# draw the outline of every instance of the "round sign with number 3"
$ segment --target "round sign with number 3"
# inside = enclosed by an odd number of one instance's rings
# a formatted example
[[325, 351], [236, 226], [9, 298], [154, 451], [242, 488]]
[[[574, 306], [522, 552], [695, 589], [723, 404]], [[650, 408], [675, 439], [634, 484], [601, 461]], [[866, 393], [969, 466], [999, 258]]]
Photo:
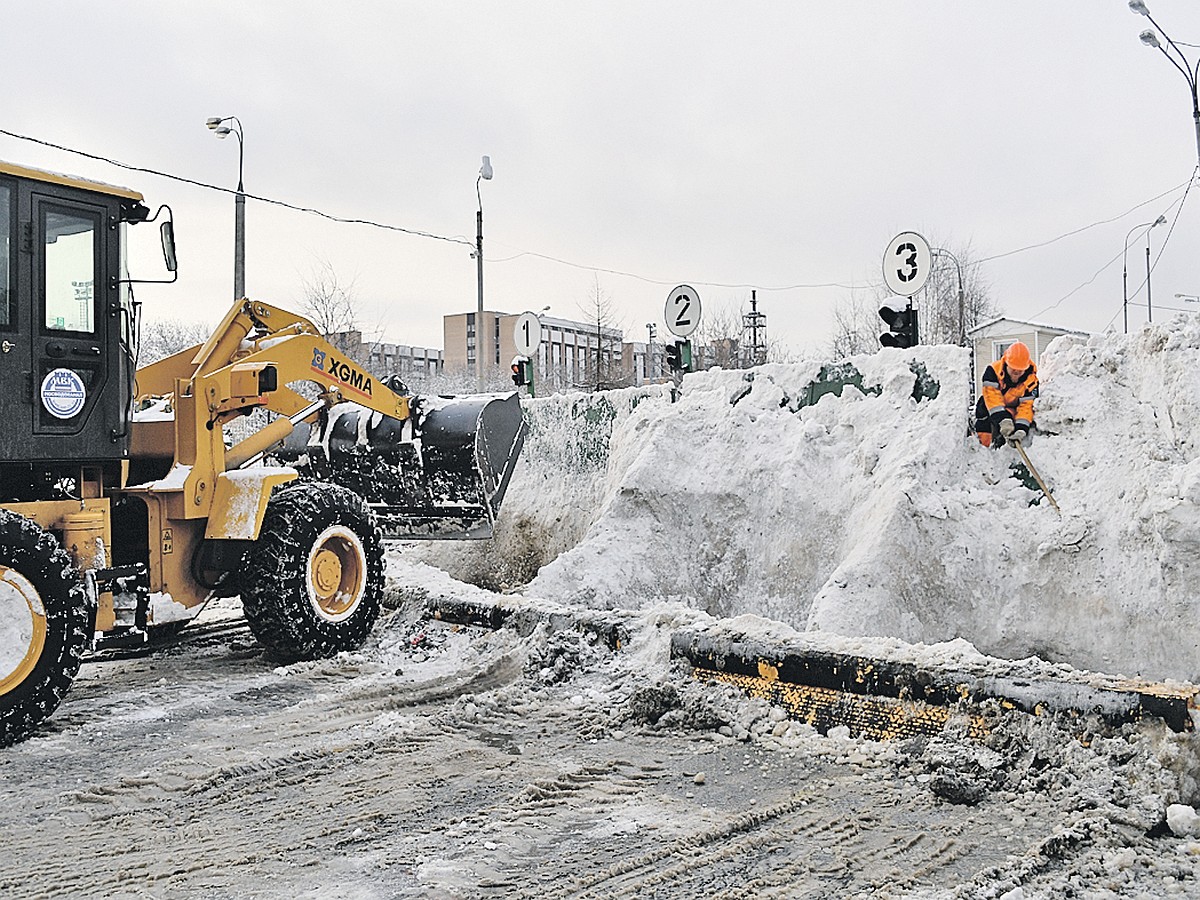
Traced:
[[932, 266], [932, 257], [929, 245], [923, 236], [915, 232], [904, 232], [894, 238], [886, 249], [883, 262], [883, 274], [886, 285], [894, 294], [906, 297], [913, 297], [923, 287], [930, 274]]

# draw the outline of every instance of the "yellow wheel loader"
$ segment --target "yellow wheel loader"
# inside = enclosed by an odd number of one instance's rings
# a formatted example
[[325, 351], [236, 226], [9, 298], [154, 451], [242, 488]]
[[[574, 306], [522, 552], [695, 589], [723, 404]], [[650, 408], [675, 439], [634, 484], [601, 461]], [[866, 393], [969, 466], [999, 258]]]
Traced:
[[0, 747], [25, 737], [53, 712], [72, 683], [85, 653], [97, 643], [140, 644], [183, 627], [212, 597], [240, 595], [250, 629], [271, 654], [284, 659], [323, 658], [361, 645], [379, 613], [385, 538], [489, 538], [523, 440], [522, 412], [515, 392], [455, 398], [410, 396], [396, 377], [381, 380], [325, 341], [309, 320], [266, 303], [237, 300], [205, 343], [137, 369], [138, 310], [124, 262], [129, 229], [159, 219], [166, 269], [175, 277], [174, 227], [165, 205], [152, 218], [140, 194], [131, 190], [0, 162]]

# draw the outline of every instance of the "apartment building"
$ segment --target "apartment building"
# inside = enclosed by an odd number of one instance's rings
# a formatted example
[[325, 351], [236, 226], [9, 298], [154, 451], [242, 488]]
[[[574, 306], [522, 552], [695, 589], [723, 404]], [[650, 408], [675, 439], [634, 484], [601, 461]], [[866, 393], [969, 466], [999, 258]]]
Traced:
[[513, 316], [508, 313], [485, 310], [480, 321], [476, 312], [461, 313], [443, 317], [443, 349], [444, 369], [447, 374], [465, 377], [475, 375], [477, 357], [482, 365], [485, 386], [495, 388], [509, 381], [509, 363], [515, 353], [512, 342]]
[[[541, 342], [534, 355], [535, 384], [546, 391], [618, 387], [641, 382], [635, 380], [638, 367], [632, 354], [627, 358], [628, 348], [635, 346], [623, 343], [623, 333], [620, 329], [547, 315], [541, 315]], [[474, 372], [477, 355], [482, 361], [485, 384], [490, 387], [510, 386], [510, 362], [517, 353], [514, 341], [514, 328], [520, 314], [484, 311], [481, 328], [477, 328], [475, 311], [444, 316], [444, 363], [446, 372], [467, 375]]]
[[364, 341], [361, 331], [354, 330], [328, 335], [327, 340], [336, 348], [364, 366], [379, 378], [397, 373], [405, 381], [419, 380], [424, 377], [440, 374], [444, 368], [442, 350], [375, 341]]

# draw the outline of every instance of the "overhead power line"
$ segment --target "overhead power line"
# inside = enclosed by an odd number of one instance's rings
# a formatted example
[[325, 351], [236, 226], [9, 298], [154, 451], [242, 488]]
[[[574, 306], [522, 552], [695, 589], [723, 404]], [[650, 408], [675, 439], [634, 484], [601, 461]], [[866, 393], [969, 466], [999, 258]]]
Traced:
[[[461, 236], [451, 236], [359, 218], [342, 217], [317, 209], [242, 191], [242, 195], [256, 201], [316, 216], [336, 223], [362, 225], [474, 248], [474, 243]], [[236, 194], [236, 190], [147, 167], [129, 164], [111, 158], [0, 128], [0, 134], [10, 137], [108, 164], [125, 170], [147, 174], [221, 193]], [[1111, 217], [1093, 222], [1050, 239], [981, 258], [977, 262], [989, 262], [1048, 246], [1096, 227], [1118, 221], [1135, 211], [1185, 187], [1190, 191], [1194, 177]], [[538, 252], [513, 248], [519, 251], [511, 256], [487, 260], [493, 263], [509, 262], [527, 256], [578, 269], [630, 278], [654, 285], [674, 285], [678, 279], [664, 280], [611, 268], [576, 262]], [[765, 286], [760, 283], [737, 283], [713, 282], [689, 279], [691, 284], [727, 289], [753, 289], [772, 292], [829, 288], [852, 290], [862, 287], [877, 287], [879, 282], [872, 281], [849, 283], [842, 281], [814, 282]], [[1089, 280], [1043, 311], [1053, 309], [1079, 290], [1092, 282], [1114, 261], [1110, 260]]]
[[[494, 263], [511, 261], [528, 256], [579, 269], [631, 278], [646, 283], [657, 285], [677, 285], [679, 280], [663, 280], [603, 267], [573, 262], [533, 251], [521, 250], [512, 256], [487, 260]], [[735, 289], [756, 289], [762, 291], [786, 291], [790, 290], [834, 287], [848, 289], [854, 289], [857, 285], [835, 282], [809, 283], [775, 286], [765, 286], [755, 283], [725, 283], [711, 282], [689, 279], [689, 283], [702, 286]]]
[[[1166, 237], [1163, 241], [1151, 266], [1151, 273], [1157, 266], [1158, 262], [1169, 243], [1196, 178], [1200, 173], [1200, 166], [1197, 166], [1192, 178], [1187, 182], [1187, 187], [1180, 199]], [[1124, 256], [1125, 250], [1121, 253], [1114, 257], [1099, 270], [1086, 282], [1073, 290], [1055, 303], [1036, 314], [1035, 318], [1059, 305], [1079, 290], [1095, 281], [1098, 276], [1118, 259]], [[1150, 273], [1134, 291], [1134, 297], [1149, 283]], [[1102, 330], [1106, 331], [1112, 326], [1121, 311], [1117, 311]], [[1170, 205], [1175, 206], [1175, 202]]]
[[1069, 237], [1079, 234], [1096, 227], [1118, 221], [1141, 208], [1186, 187], [1190, 189], [1193, 178], [1188, 180], [1173, 187], [1156, 196], [1141, 202], [1122, 213], [1113, 217], [1093, 222], [1085, 226], [1071, 230], [1051, 239], [979, 259], [979, 263], [992, 261], [1050, 245]]
[[[337, 223], [362, 225], [473, 247], [473, 243], [461, 237], [445, 236], [422, 230], [387, 224], [365, 219], [340, 217], [314, 208], [299, 206], [288, 202], [240, 191], [243, 196], [260, 202], [317, 216]], [[101, 162], [126, 170], [147, 174], [206, 189], [231, 194], [240, 193], [235, 190], [146, 167], [138, 166], [13, 132], [0, 128], [0, 134]]]

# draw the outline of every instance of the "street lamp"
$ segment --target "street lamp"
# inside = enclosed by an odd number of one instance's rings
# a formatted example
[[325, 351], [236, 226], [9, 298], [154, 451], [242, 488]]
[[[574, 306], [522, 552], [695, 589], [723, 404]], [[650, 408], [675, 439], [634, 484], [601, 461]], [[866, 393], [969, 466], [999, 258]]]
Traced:
[[219, 139], [225, 139], [231, 132], [238, 138], [239, 151], [238, 182], [235, 198], [234, 292], [234, 300], [245, 298], [245, 200], [243, 180], [244, 143], [242, 125], [236, 115], [226, 117], [211, 117], [206, 120], [207, 127], [214, 132]]
[[943, 255], [948, 257], [954, 262], [957, 271], [958, 287], [959, 333], [958, 344], [961, 346], [965, 345], [965, 310], [963, 280], [961, 265], [955, 256], [950, 252], [941, 248], [934, 248], [932, 252], [934, 256]]
[[1146, 233], [1147, 244], [1146, 247], [1146, 267], [1147, 277], [1146, 281], [1148, 321], [1152, 322], [1151, 287], [1151, 249], [1150, 245], [1152, 228], [1165, 223], [1167, 219], [1161, 214]]
[[[1198, 98], [1197, 82], [1200, 75], [1200, 58], [1193, 67], [1178, 46], [1165, 32], [1153, 18], [1143, 0], [1129, 0], [1129, 7], [1132, 12], [1147, 17], [1159, 34], [1152, 30], [1143, 31], [1139, 36], [1141, 41], [1148, 46], [1158, 49], [1184, 76], [1190, 90], [1193, 106], [1193, 115], [1197, 146], [1198, 162], [1200, 162], [1200, 102]], [[1163, 47], [1158, 38], [1160, 33], [1178, 57], [1178, 61]]]
[[1181, 293], [1175, 293], [1174, 296], [1177, 299], [1181, 299], [1187, 302], [1191, 302], [1195, 303], [1200, 302], [1200, 295]]
[[1129, 238], [1136, 231], [1143, 228], [1147, 228], [1147, 275], [1148, 307], [1149, 311], [1149, 230], [1166, 222], [1165, 216], [1161, 215], [1151, 223], [1143, 223], [1130, 229], [1125, 238], [1123, 257], [1123, 301], [1124, 333], [1128, 334], [1128, 315], [1127, 311], [1128, 303], [1127, 276], [1127, 257]]
[[475, 254], [477, 263], [477, 282], [478, 288], [477, 297], [476, 338], [476, 360], [477, 388], [481, 393], [484, 389], [483, 344], [484, 283], [483, 264], [483, 217], [480, 184], [480, 180], [492, 180], [493, 172], [489, 156], [484, 154], [476, 183], [477, 199], [477, 229]]

